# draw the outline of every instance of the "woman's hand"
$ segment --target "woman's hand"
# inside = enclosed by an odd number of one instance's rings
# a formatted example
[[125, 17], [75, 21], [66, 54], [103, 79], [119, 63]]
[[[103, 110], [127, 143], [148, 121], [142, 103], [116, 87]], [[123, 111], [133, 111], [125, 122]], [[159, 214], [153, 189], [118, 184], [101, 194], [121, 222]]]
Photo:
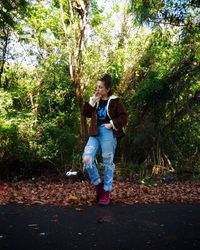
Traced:
[[100, 125], [103, 126], [107, 128], [107, 129], [111, 129], [113, 127], [111, 123], [107, 123]]
[[89, 103], [93, 108], [95, 106], [96, 102], [100, 100], [101, 96], [101, 95], [97, 90], [94, 95], [91, 97], [90, 98]]
[[92, 97], [92, 101], [95, 102], [100, 99], [101, 96], [99, 92], [97, 90], [94, 95]]

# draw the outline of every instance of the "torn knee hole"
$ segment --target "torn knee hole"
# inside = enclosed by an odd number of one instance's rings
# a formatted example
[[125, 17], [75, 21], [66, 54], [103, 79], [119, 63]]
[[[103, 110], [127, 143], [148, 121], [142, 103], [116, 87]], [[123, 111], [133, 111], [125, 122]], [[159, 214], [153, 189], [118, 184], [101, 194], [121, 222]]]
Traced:
[[108, 159], [113, 157], [113, 153], [106, 153], [102, 155], [102, 157]]
[[84, 156], [83, 159], [83, 163], [85, 164], [89, 164], [90, 162], [90, 156]]
[[106, 153], [102, 155], [103, 159], [103, 163], [105, 167], [108, 166], [109, 167], [111, 163], [112, 165], [113, 157], [113, 153]]

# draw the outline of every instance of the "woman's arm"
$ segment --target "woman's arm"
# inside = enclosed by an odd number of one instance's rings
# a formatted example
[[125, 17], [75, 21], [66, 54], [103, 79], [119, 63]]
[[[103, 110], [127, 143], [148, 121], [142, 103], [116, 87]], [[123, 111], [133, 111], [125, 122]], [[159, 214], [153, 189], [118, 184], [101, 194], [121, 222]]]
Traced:
[[82, 114], [87, 117], [90, 118], [91, 118], [92, 113], [95, 108], [96, 104], [100, 99], [100, 94], [96, 91], [94, 95], [91, 97], [90, 98], [89, 102], [85, 102], [84, 106], [83, 107]]
[[95, 109], [95, 105], [94, 107], [89, 104], [89, 102], [85, 102], [83, 106], [82, 113], [85, 117], [91, 118], [93, 110]]
[[116, 116], [110, 121], [111, 125], [112, 123], [113, 129], [118, 130], [125, 126], [127, 124], [128, 120], [128, 114], [125, 107], [119, 99], [115, 100], [117, 101]]

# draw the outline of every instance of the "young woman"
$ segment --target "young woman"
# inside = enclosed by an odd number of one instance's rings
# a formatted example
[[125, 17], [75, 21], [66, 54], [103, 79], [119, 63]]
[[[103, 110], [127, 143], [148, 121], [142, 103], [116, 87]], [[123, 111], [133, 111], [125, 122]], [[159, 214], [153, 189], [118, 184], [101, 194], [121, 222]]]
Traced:
[[[89, 138], [84, 150], [83, 156], [83, 160], [84, 168], [88, 173], [92, 184], [96, 187], [97, 201], [100, 204], [106, 205], [110, 203], [110, 199], [109, 196], [112, 189], [113, 176], [114, 172], [115, 166], [113, 162], [115, 151], [117, 144], [117, 137], [121, 137], [125, 135], [122, 128], [126, 125], [128, 116], [126, 110], [124, 106], [121, 102], [118, 97], [111, 95], [111, 91], [112, 79], [110, 75], [105, 75], [97, 81], [97, 86], [95, 94], [90, 98], [89, 102], [85, 102], [83, 109], [83, 115], [92, 119], [91, 120], [89, 131]], [[104, 175], [104, 179], [102, 182], [95, 162], [96, 154], [100, 149], [102, 153]]]

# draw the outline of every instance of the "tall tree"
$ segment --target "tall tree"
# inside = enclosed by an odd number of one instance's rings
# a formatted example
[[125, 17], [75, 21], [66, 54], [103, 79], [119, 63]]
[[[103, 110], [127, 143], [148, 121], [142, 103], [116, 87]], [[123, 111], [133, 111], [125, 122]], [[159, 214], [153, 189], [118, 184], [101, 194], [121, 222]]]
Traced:
[[[85, 87], [83, 80], [83, 67], [82, 52], [84, 48], [85, 40], [85, 35], [88, 15], [89, 7], [89, 0], [68, 0], [65, 4], [63, 0], [59, 0], [60, 6], [61, 17], [62, 25], [65, 36], [67, 46], [69, 46], [69, 65], [71, 78], [73, 82], [78, 103], [81, 112], [82, 108], [84, 99], [83, 98], [83, 91]], [[81, 137], [84, 143], [87, 137], [87, 124], [85, 118], [80, 111], [80, 122]], [[68, 20], [68, 26], [66, 23], [66, 16]], [[70, 30], [70, 32], [67, 31]]]
[[0, 87], [4, 87], [2, 85], [2, 75], [4, 71], [4, 68], [6, 60], [7, 50], [11, 33], [11, 30], [14, 29], [15, 25], [16, 25], [18, 20], [16, 19], [18, 18], [24, 14], [25, 14], [26, 10], [27, 2], [26, 0], [17, 1], [7, 0], [1, 0], [0, 3], [0, 41], [1, 57], [0, 64], [1, 62], [0, 69]]

